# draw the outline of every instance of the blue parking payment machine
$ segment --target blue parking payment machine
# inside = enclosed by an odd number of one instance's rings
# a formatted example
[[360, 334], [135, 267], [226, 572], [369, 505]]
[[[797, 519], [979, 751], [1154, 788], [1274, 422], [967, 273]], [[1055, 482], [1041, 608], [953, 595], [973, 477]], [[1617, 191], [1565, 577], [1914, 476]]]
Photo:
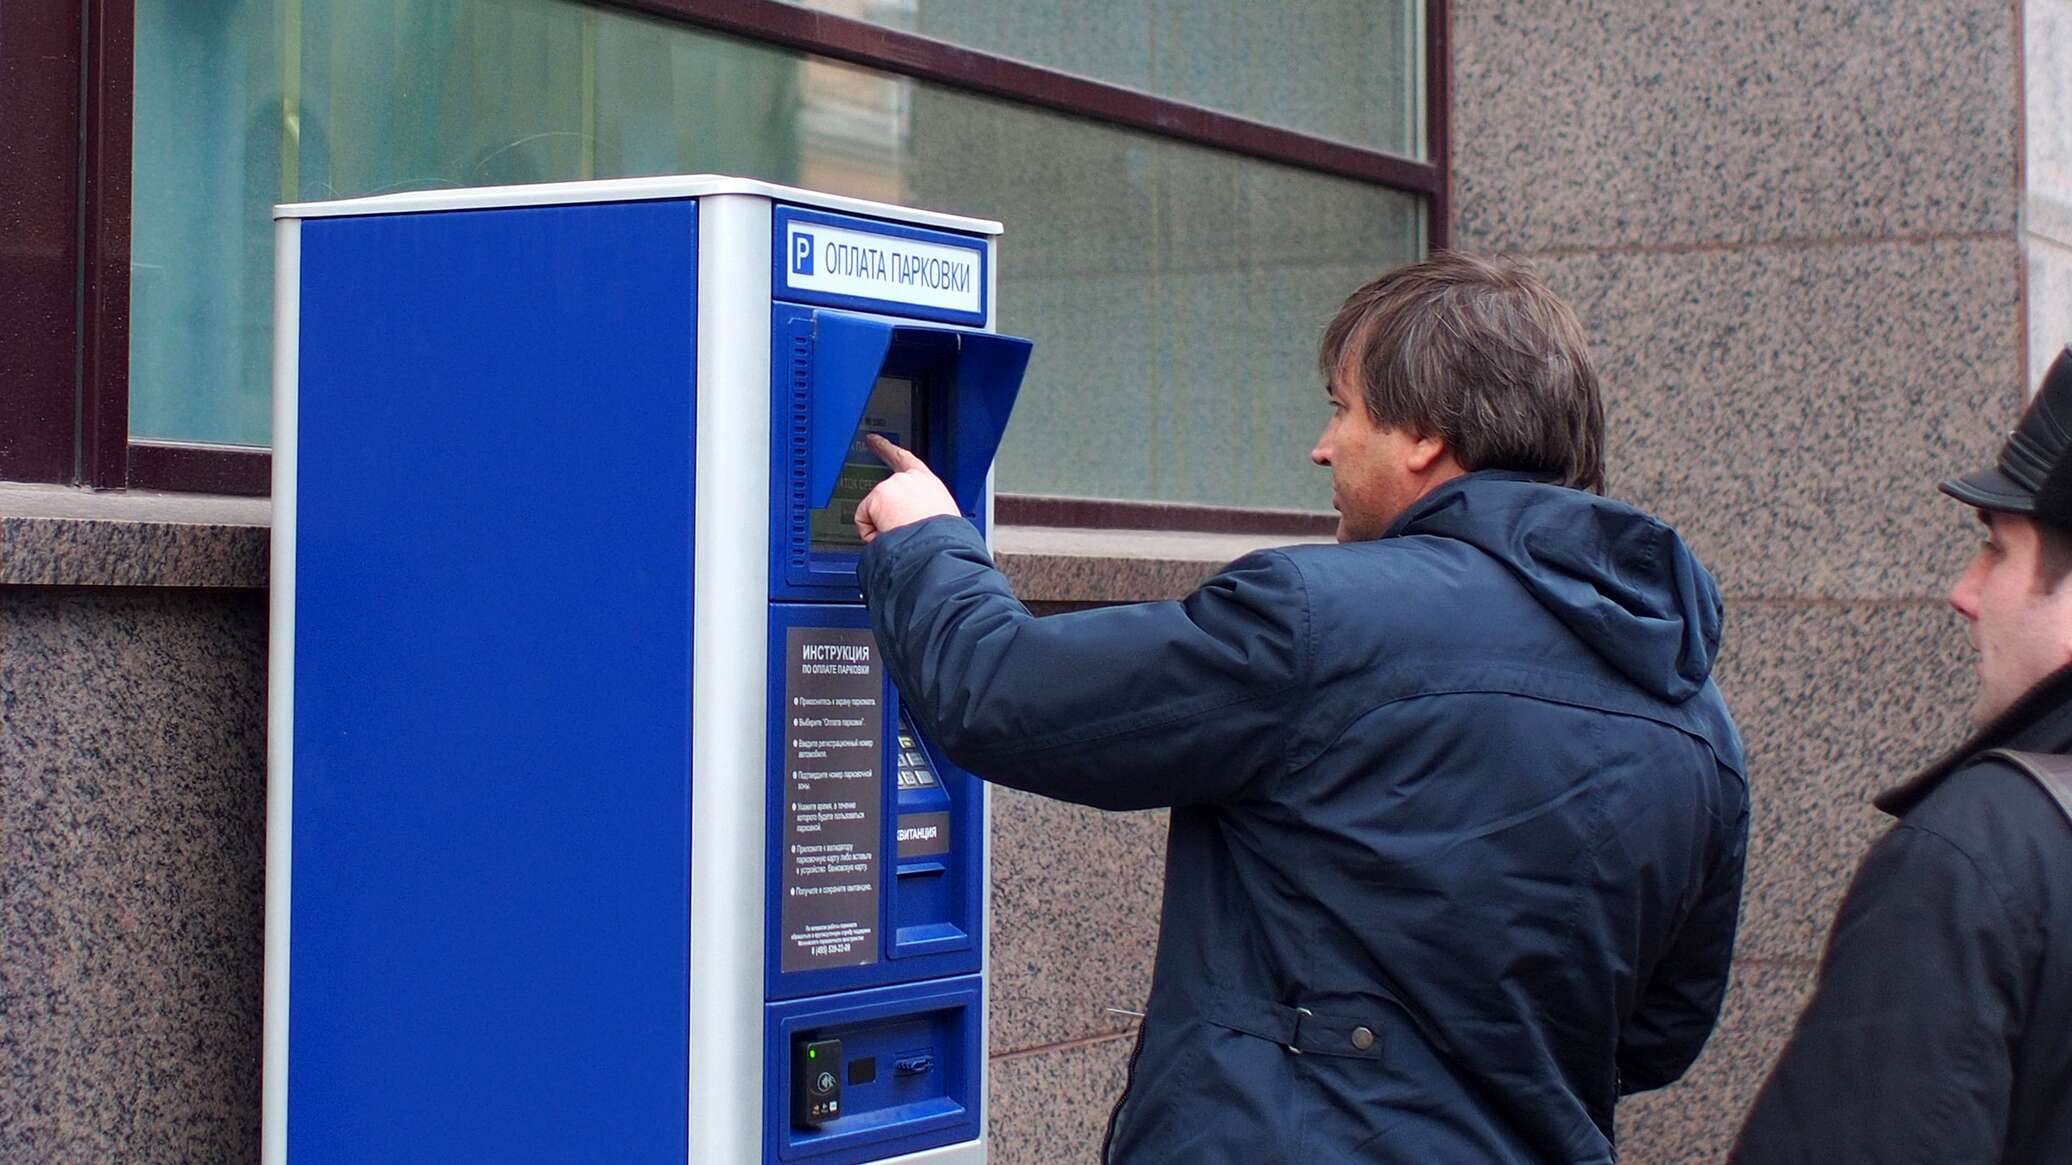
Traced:
[[971, 1165], [984, 1161], [987, 817], [984, 786], [946, 761], [899, 704], [859, 598], [854, 507], [887, 472], [862, 442], [876, 432], [923, 455], [981, 530], [990, 525], [990, 468], [1031, 348], [992, 331], [996, 224], [732, 179], [684, 177], [431, 192], [278, 209], [263, 1147], [266, 1162], [458, 1160]]

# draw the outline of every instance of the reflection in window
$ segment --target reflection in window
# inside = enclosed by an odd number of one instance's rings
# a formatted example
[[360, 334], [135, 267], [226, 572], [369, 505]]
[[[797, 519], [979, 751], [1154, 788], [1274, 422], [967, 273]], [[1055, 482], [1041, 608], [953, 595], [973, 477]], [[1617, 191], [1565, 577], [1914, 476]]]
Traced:
[[1299, 3], [1232, 3], [1226, 0], [795, 0], [789, 1], [818, 11], [845, 16], [1350, 144], [1417, 159], [1426, 158], [1423, 59], [1425, 0], [1303, 0]]
[[[268, 441], [272, 271], [271, 204], [429, 188], [676, 173], [725, 173], [1002, 220], [998, 326], [1038, 344], [998, 468], [998, 487], [1020, 492], [1321, 508], [1328, 486], [1304, 458], [1319, 419], [1312, 351], [1321, 325], [1352, 286], [1423, 250], [1421, 202], [1410, 196], [563, 0], [360, 0], [345, 6], [286, 0], [196, 5], [150, 0], [137, 6], [131, 428], [137, 437], [260, 444]], [[897, 12], [880, 0], [853, 0], [871, 13]]]

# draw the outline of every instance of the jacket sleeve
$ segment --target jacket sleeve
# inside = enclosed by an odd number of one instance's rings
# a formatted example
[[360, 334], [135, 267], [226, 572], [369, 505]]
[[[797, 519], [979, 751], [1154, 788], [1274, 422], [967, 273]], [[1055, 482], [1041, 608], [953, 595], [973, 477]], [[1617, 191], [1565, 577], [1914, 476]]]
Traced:
[[2008, 906], [1973, 858], [1939, 832], [1901, 823], [1872, 849], [1840, 908], [1813, 1000], [1751, 1111], [1731, 1160], [1748, 1163], [1809, 1162], [1954, 1162], [1999, 1160], [2007, 1128], [2013, 1042], [2020, 1030], [2025, 961]]
[[1715, 857], [1707, 871], [1696, 902], [1664, 956], [1655, 967], [1620, 1035], [1617, 1060], [1622, 1095], [1663, 1087], [1679, 1079], [1695, 1061], [1713, 1030], [1726, 992], [1743, 888], [1749, 820], [1746, 786], [1738, 780], [1731, 783], [1741, 794], [1731, 824], [1721, 829]]
[[956, 763], [989, 781], [1104, 809], [1135, 809], [1232, 799], [1285, 764], [1289, 724], [1309, 657], [1309, 610], [1301, 575], [1286, 555], [1268, 551], [1236, 562], [1183, 601], [1134, 604], [1036, 618], [1015, 598], [969, 522], [938, 517], [879, 536], [863, 554], [859, 573], [876, 636], [905, 706], [930, 738]]

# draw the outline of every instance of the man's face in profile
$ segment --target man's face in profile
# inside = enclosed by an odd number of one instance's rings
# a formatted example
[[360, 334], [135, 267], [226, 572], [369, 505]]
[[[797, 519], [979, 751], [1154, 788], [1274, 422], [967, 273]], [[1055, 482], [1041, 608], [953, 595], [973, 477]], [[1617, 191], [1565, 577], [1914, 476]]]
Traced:
[[2072, 661], [2072, 580], [2061, 581], [2055, 588], [2046, 589], [2040, 573], [2041, 533], [2035, 521], [2013, 515], [1979, 512], [1987, 536], [1970, 565], [1948, 594], [1949, 603], [1967, 622], [1968, 635], [1976, 652], [1980, 691], [1972, 718], [1980, 726], [2001, 714], [2039, 681]]
[[1419, 482], [1410, 467], [1419, 440], [1407, 431], [1380, 425], [1368, 413], [1361, 390], [1350, 375], [1340, 372], [1327, 387], [1330, 415], [1310, 457], [1315, 464], [1332, 468], [1332, 506], [1340, 515], [1335, 539], [1340, 543], [1379, 538], [1395, 518], [1420, 496]]

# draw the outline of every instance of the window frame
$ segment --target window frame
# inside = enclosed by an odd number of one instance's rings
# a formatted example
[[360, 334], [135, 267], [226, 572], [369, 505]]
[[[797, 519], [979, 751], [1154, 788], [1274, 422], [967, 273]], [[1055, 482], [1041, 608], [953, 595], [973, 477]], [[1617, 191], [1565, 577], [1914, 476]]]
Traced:
[[[18, 239], [0, 248], [9, 272], [0, 299], [0, 480], [66, 484], [100, 490], [141, 489], [263, 497], [270, 491], [270, 452], [265, 448], [138, 439], [129, 435], [129, 310], [135, 0], [82, 0], [74, 4], [0, 5], [0, 107], [20, 113], [0, 123], [0, 155], [14, 164], [0, 179], [0, 219]], [[1420, 162], [778, 0], [582, 0], [597, 7], [623, 10], [1143, 132], [1401, 191], [1423, 200], [1429, 246], [1445, 247], [1451, 230], [1449, 1], [1425, 0], [1426, 161]], [[1329, 515], [1155, 502], [1002, 494], [1000, 520], [1025, 524], [1224, 531], [1312, 533], [1328, 525]]]

